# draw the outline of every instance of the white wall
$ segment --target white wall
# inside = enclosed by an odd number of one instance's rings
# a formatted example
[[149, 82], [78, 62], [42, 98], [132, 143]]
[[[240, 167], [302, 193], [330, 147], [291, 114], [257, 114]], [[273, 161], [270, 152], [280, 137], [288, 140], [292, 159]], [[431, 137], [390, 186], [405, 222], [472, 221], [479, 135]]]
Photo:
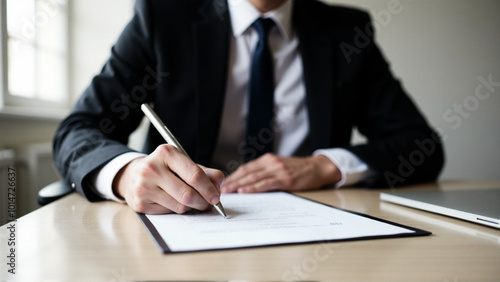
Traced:
[[[325, 0], [326, 2], [359, 7], [369, 11], [377, 25], [378, 40], [396, 75], [427, 117], [430, 123], [442, 133], [445, 141], [447, 163], [441, 178], [456, 179], [498, 178], [500, 174], [500, 35], [500, 1], [492, 0], [481, 0], [477, 1], [461, 0], [416, 1], [406, 0]], [[489, 81], [489, 76], [497, 84], [488, 90], [482, 86], [479, 77]], [[478, 97], [475, 93], [477, 87], [481, 87]]]
[[70, 91], [76, 98], [81, 95], [90, 82], [93, 76], [100, 72], [101, 68], [109, 57], [111, 48], [126, 25], [133, 15], [133, 10], [134, 0], [78, 0], [71, 1], [70, 12], [70, 51], [71, 55], [70, 64], [70, 71], [72, 78], [72, 83], [70, 86]]

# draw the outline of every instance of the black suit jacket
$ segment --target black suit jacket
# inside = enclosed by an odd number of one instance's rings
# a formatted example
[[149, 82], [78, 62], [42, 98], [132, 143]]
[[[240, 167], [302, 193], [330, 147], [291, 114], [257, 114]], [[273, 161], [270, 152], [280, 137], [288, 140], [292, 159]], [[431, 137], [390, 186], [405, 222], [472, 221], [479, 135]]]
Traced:
[[[94, 78], [67, 118], [61, 123], [54, 140], [54, 156], [57, 167], [68, 182], [74, 183], [77, 190], [92, 201], [99, 199], [88, 187], [89, 175], [116, 156], [130, 150], [126, 145], [129, 135], [138, 126], [143, 115], [140, 109], [140, 103], [153, 103], [159, 116], [168, 126], [195, 162], [207, 165], [211, 162], [219, 130], [227, 77], [230, 31], [230, 17], [226, 0], [137, 0], [134, 17], [122, 33], [101, 73]], [[369, 186], [391, 186], [435, 179], [443, 166], [443, 153], [441, 143], [390, 71], [389, 67], [374, 41], [369, 16], [364, 12], [352, 9], [330, 6], [311, 0], [295, 0], [293, 15], [293, 26], [299, 36], [306, 90], [306, 96], [310, 122], [310, 149], [341, 147], [353, 152], [378, 173], [363, 185]], [[149, 130], [144, 150], [148, 154], [164, 141], [154, 128]], [[353, 126], [368, 138], [368, 144], [354, 146], [350, 144]]]

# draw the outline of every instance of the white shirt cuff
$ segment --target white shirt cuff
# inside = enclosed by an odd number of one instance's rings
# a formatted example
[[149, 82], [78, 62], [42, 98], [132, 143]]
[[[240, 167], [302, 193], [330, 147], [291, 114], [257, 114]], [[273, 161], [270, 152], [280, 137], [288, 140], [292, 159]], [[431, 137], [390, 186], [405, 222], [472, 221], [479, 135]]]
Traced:
[[341, 174], [341, 180], [333, 186], [337, 188], [343, 186], [353, 185], [359, 182], [368, 178], [371, 172], [367, 164], [365, 163], [354, 154], [344, 149], [338, 148], [332, 149], [321, 149], [314, 151], [313, 155], [323, 155], [327, 157], [336, 165], [339, 170]]
[[93, 184], [94, 191], [101, 197], [107, 200], [111, 200], [123, 203], [125, 203], [124, 199], [118, 197], [113, 193], [112, 186], [113, 181], [117, 173], [126, 165], [133, 160], [140, 157], [147, 156], [143, 153], [131, 152], [127, 152], [116, 157], [109, 162], [100, 169], [96, 174]]

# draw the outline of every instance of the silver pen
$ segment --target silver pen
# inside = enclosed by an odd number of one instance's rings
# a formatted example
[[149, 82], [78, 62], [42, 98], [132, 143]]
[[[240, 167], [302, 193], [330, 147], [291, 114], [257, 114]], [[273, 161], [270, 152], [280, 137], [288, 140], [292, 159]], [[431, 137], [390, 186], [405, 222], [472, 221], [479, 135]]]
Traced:
[[[174, 136], [149, 105], [145, 103], [141, 105], [141, 109], [150, 121], [158, 131], [168, 144], [172, 145], [177, 148], [180, 152], [189, 157], [187, 153], [181, 145]], [[215, 203], [214, 208], [225, 218], [227, 218], [227, 215], [220, 201], [216, 205]]]

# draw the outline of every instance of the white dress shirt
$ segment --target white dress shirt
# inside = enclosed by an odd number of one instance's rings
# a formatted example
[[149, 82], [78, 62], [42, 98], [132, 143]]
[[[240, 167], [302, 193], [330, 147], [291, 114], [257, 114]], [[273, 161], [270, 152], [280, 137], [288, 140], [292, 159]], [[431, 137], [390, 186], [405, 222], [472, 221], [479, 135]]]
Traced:
[[[258, 40], [258, 34], [251, 25], [259, 17], [272, 18], [276, 25], [269, 33], [269, 43], [274, 62], [275, 88], [274, 99], [275, 107], [275, 131], [274, 150], [277, 155], [284, 156], [290, 156], [298, 153], [308, 145], [309, 123], [302, 63], [298, 39], [292, 27], [291, 20], [293, 1], [287, 1], [276, 9], [264, 14], [260, 13], [248, 0], [228, 0], [231, 19], [232, 35], [230, 39], [230, 49], [227, 85], [222, 117], [222, 121], [214, 156], [213, 166], [229, 173], [242, 163], [243, 155], [237, 148], [244, 141], [248, 99], [248, 89], [252, 54]], [[340, 170], [342, 177], [338, 183], [331, 183], [337, 187], [345, 185], [355, 184], [369, 175], [369, 167], [352, 153], [346, 150], [338, 148], [325, 148], [314, 152], [314, 155], [322, 154], [328, 157]], [[95, 182], [95, 191], [104, 198], [123, 202], [112, 193], [112, 183], [115, 175], [127, 163], [144, 154], [132, 153], [125, 153], [112, 160], [97, 174]]]

